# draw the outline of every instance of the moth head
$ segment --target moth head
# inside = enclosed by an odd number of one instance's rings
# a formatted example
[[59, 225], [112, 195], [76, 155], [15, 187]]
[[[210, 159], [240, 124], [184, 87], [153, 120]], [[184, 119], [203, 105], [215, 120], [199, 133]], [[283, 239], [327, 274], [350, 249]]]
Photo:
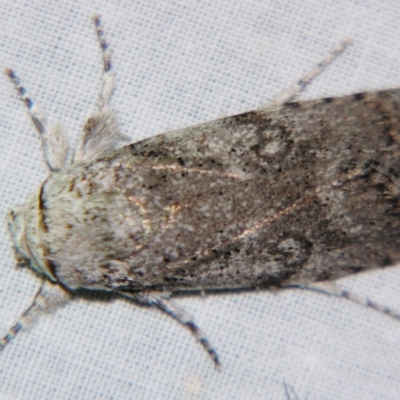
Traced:
[[55, 282], [57, 279], [52, 272], [51, 262], [46, 259], [45, 254], [46, 253], [42, 243], [42, 234], [40, 224], [41, 215], [37, 200], [40, 193], [33, 195], [29, 200], [26, 205], [14, 207], [8, 214], [8, 225], [14, 242], [15, 256], [18, 265], [28, 265], [36, 272], [46, 277]]

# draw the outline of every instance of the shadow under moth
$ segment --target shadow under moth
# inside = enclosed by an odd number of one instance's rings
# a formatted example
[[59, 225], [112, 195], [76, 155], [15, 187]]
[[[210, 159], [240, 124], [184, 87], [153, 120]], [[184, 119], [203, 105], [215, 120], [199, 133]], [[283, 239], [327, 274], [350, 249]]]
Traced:
[[[161, 309], [189, 328], [211, 357], [216, 365], [220, 364], [216, 351], [192, 319], [168, 299], [173, 293], [298, 286], [324, 291], [360, 302], [358, 296], [317, 285], [360, 271], [394, 265], [400, 261], [400, 89], [300, 102], [293, 101], [306, 84], [344, 49], [347, 43], [336, 49], [307, 76], [267, 107], [164, 134], [123, 146], [124, 137], [119, 131], [115, 114], [108, 106], [114, 83], [109, 52], [98, 15], [94, 21], [103, 57], [103, 78], [98, 110], [85, 121], [79, 147], [70, 155], [67, 137], [59, 124], [47, 128], [44, 119], [12, 70], [5, 70], [26, 106], [42, 141], [46, 160], [50, 174], [23, 206], [14, 208], [8, 215], [18, 263], [28, 265], [43, 278], [44, 283], [30, 306], [0, 342], [0, 350], [26, 325], [42, 311], [61, 303], [81, 289], [112, 291], [136, 302]], [[367, 304], [398, 319], [398, 314], [367, 300]]]

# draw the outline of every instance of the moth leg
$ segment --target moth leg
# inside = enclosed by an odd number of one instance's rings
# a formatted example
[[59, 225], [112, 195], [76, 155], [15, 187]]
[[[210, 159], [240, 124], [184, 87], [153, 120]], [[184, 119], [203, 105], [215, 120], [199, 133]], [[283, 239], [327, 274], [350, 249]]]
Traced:
[[333, 296], [340, 298], [344, 298], [364, 307], [370, 308], [388, 316], [396, 320], [400, 320], [400, 313], [387, 307], [373, 301], [367, 298], [353, 293], [341, 288], [336, 284], [332, 282], [326, 283], [319, 282], [321, 283], [314, 283], [316, 284], [300, 285], [301, 288]]
[[61, 124], [57, 122], [48, 128], [46, 128], [46, 124], [45, 117], [39, 106], [29, 97], [25, 88], [21, 84], [20, 80], [11, 68], [5, 69], [5, 73], [14, 85], [21, 99], [26, 106], [30, 116], [41, 138], [46, 163], [50, 171], [56, 171], [62, 169], [66, 163], [69, 148], [68, 139], [64, 129]]
[[288, 400], [299, 400], [299, 398], [293, 387], [291, 385], [287, 384], [285, 380], [283, 378], [283, 384], [285, 392], [286, 398]]
[[80, 161], [89, 162], [115, 149], [120, 142], [127, 140], [127, 138], [119, 132], [118, 125], [116, 119], [115, 112], [107, 107], [114, 88], [114, 78], [112, 70], [111, 57], [111, 53], [101, 23], [99, 15], [94, 15], [93, 20], [98, 40], [102, 53], [103, 67], [101, 88], [99, 98], [98, 110], [87, 119], [84, 125], [81, 139], [78, 148], [74, 157], [74, 161]]
[[47, 312], [65, 303], [70, 297], [69, 293], [64, 290], [60, 285], [54, 284], [49, 281], [45, 281], [34, 298], [31, 304], [26, 311], [22, 314], [17, 323], [10, 328], [0, 341], [0, 351], [4, 349], [11, 340], [23, 329], [31, 326], [42, 312]]
[[108, 44], [105, 37], [104, 31], [102, 27], [99, 15], [94, 15], [93, 20], [95, 27], [97, 36], [102, 53], [103, 65], [103, 69], [102, 84], [100, 93], [99, 104], [99, 111], [101, 111], [108, 103], [114, 88], [114, 77], [112, 72], [111, 59], [111, 52]]
[[347, 47], [351, 44], [352, 40], [351, 39], [347, 39], [343, 41], [330, 53], [310, 71], [293, 85], [279, 94], [274, 98], [264, 107], [262, 109], [275, 105], [280, 105], [294, 100], [305, 88], [311, 81], [315, 78], [330, 64], [341, 54], [344, 52]]
[[189, 315], [182, 309], [175, 305], [172, 301], [168, 300], [168, 295], [161, 293], [151, 293], [123, 293], [123, 295], [139, 303], [139, 304], [156, 307], [170, 316], [189, 329], [192, 334], [195, 338], [203, 347], [209, 355], [217, 368], [221, 366], [218, 356], [216, 352], [204, 334]]

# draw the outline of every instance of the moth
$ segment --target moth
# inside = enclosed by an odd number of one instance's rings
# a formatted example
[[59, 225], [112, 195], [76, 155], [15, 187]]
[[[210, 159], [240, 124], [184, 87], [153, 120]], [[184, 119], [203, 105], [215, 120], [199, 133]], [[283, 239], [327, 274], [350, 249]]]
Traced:
[[[0, 350], [27, 324], [41, 312], [70, 298], [79, 289], [112, 291], [139, 303], [156, 307], [169, 314], [189, 329], [218, 366], [220, 362], [216, 351], [191, 318], [169, 300], [170, 295], [179, 292], [198, 292], [231, 289], [276, 288], [296, 285], [313, 288], [313, 283], [326, 282], [357, 272], [394, 265], [400, 261], [400, 89], [300, 102], [293, 101], [304, 86], [346, 47], [346, 42], [279, 99], [260, 109], [171, 132], [123, 146], [125, 137], [119, 130], [114, 111], [108, 106], [113, 87], [110, 51], [99, 18], [95, 15], [94, 22], [103, 57], [103, 79], [98, 109], [85, 123], [78, 149], [70, 156], [67, 138], [59, 124], [47, 127], [44, 119], [12, 70], [5, 71], [16, 87], [42, 139], [45, 156], [50, 174], [23, 206], [14, 208], [9, 214], [9, 224], [18, 263], [27, 265], [43, 278], [44, 283], [28, 309], [0, 342]], [[395, 316], [391, 311], [369, 301], [368, 305]], [[339, 292], [340, 296], [358, 299], [347, 292]]]

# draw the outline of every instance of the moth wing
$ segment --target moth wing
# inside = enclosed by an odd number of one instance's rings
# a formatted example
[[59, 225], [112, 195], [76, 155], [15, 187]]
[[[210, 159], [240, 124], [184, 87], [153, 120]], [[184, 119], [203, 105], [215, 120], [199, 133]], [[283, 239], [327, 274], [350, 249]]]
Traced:
[[[181, 216], [185, 224], [196, 226], [194, 235], [180, 234], [188, 241], [199, 240], [187, 253], [188, 257], [174, 264], [173, 257], [165, 256], [169, 271], [179, 275], [180, 268], [185, 264], [185, 273], [189, 273], [190, 255], [196, 255], [192, 268], [200, 268], [207, 258], [209, 275], [206, 280], [210, 285], [219, 274], [232, 277], [231, 286], [242, 285], [247, 279], [252, 280], [257, 274], [246, 275], [240, 267], [244, 265], [260, 270], [256, 285], [306, 282], [332, 279], [369, 268], [393, 264], [400, 261], [400, 224], [398, 219], [400, 199], [400, 134], [400, 89], [366, 93], [337, 98], [287, 104], [260, 111], [250, 112], [167, 133], [130, 145], [131, 154], [143, 157], [143, 165], [154, 165], [156, 170], [168, 177], [173, 173], [181, 184], [165, 197], [166, 190], [163, 186], [159, 198], [168, 199], [176, 198], [179, 209], [174, 215]], [[213, 230], [207, 231], [207, 221], [213, 222]], [[158, 187], [155, 180], [151, 185], [153, 192]], [[208, 250], [194, 252], [207, 244]], [[162, 237], [175, 237], [164, 232]]]

